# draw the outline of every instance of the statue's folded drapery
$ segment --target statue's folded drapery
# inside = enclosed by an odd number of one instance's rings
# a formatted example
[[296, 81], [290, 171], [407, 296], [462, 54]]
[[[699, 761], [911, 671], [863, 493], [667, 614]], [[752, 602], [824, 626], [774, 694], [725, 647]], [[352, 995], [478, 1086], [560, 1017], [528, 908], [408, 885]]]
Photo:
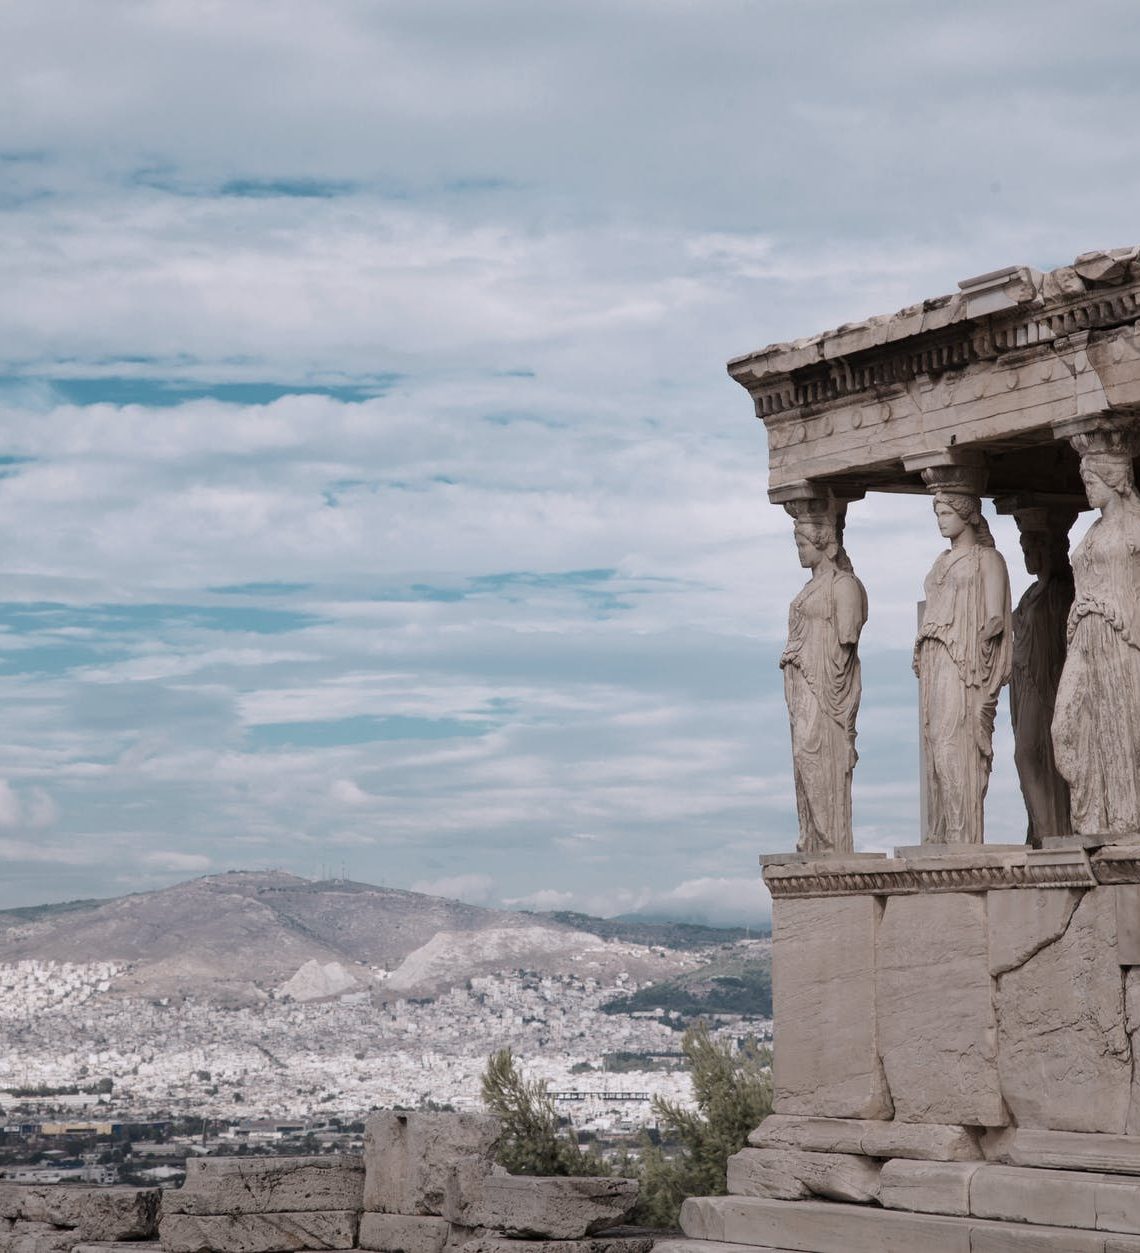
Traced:
[[809, 581], [790, 604], [788, 642], [780, 662], [791, 726], [793, 758], [800, 833], [800, 852], [851, 852], [851, 781], [857, 757], [854, 745], [861, 690], [860, 666], [856, 648], [843, 639], [855, 640], [866, 616], [867, 604], [864, 587], [852, 573], [836, 568]]
[[1140, 511], [1129, 501], [1094, 523], [1072, 557], [1076, 595], [1070, 613], [1068, 655], [1059, 687], [1053, 724], [1053, 738], [1058, 768], [1070, 784], [1073, 829], [1082, 834], [1126, 834], [1140, 831]]
[[1010, 614], [1008, 580], [1003, 560], [993, 547], [978, 544], [963, 548], [952, 548], [938, 556], [925, 582], [925, 610], [915, 647], [914, 666], [919, 679], [927, 806], [931, 824], [925, 840], [934, 843], [981, 843], [983, 839], [983, 804], [991, 771], [994, 718], [1000, 689], [1010, 677], [1012, 653], [1009, 630], [987, 637], [986, 576], [1003, 581], [1006, 591], [1005, 618]]

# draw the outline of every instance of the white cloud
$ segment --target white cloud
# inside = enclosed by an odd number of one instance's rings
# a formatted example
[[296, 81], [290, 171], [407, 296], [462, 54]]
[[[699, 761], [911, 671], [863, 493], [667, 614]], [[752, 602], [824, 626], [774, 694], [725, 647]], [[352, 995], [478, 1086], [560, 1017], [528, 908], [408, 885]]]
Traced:
[[352, 779], [337, 779], [330, 785], [329, 792], [332, 799], [340, 804], [351, 807], [366, 806], [373, 802], [375, 798], [361, 788]]
[[205, 872], [209, 870], [211, 865], [210, 859], [204, 855], [181, 852], [176, 850], [160, 850], [149, 851], [141, 859], [147, 866], [158, 870], [173, 871], [179, 874]]
[[429, 895], [456, 899], [477, 905], [486, 905], [491, 902], [495, 884], [491, 876], [475, 873], [442, 877], [431, 880], [418, 880], [411, 885], [411, 890]]
[[[1140, 11], [1121, 0], [1041, 10], [1022, 0], [936, 15], [879, 3], [576, 4], [344, 3], [313, 22], [300, 0], [260, 6], [61, 2], [0, 12], [0, 167], [4, 181], [0, 393], [4, 434], [0, 532], [10, 538], [0, 614], [0, 691], [12, 728], [0, 748], [0, 827], [29, 866], [74, 855], [82, 875], [26, 874], [7, 900], [110, 891], [114, 857], [135, 857], [154, 881], [265, 855], [306, 874], [322, 848], [352, 848], [355, 877], [447, 885], [475, 900], [551, 901], [599, 912], [748, 906], [758, 850], [791, 847], [795, 820], [777, 657], [798, 570], [787, 517], [764, 501], [765, 436], [724, 358], [953, 289], [958, 278], [1017, 261], [1060, 264], [1087, 247], [1130, 240], [1140, 179], [1131, 60]], [[847, 543], [870, 594], [855, 810], [860, 839], [881, 848], [915, 839], [914, 777], [897, 777], [914, 746], [914, 685], [906, 660], [922, 578], [940, 544], [923, 501], [870, 499], [851, 508]], [[1024, 823], [1004, 731], [986, 814], [991, 835], [1018, 839]], [[1007, 554], [1018, 551], [1007, 518], [994, 528]]]
[[0, 780], [0, 829], [44, 830], [52, 826], [58, 818], [58, 808], [50, 795], [39, 786], [17, 791], [7, 780]]

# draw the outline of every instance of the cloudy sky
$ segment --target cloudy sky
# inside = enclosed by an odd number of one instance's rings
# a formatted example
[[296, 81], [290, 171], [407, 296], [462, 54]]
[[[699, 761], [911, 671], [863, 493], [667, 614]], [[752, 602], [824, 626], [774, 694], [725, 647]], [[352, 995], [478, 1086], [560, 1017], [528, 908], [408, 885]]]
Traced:
[[[700, 0], [293, 0], [9, 0], [0, 7], [0, 720], [0, 905], [117, 894], [240, 866], [350, 877], [495, 903], [760, 919], [756, 853], [794, 844], [795, 817], [778, 660], [788, 601], [802, 580], [785, 515], [765, 502], [765, 435], [723, 365], [729, 356], [953, 290], [959, 279], [1014, 262], [1046, 268], [1140, 237], [1139, 7], [1130, 1]], [[870, 594], [855, 806], [859, 846], [917, 842], [916, 701], [908, 647], [922, 578], [941, 545], [925, 501], [875, 499], [852, 509], [848, 547]], [[987, 818], [989, 839], [1023, 839], [1024, 824], [1004, 722]]]

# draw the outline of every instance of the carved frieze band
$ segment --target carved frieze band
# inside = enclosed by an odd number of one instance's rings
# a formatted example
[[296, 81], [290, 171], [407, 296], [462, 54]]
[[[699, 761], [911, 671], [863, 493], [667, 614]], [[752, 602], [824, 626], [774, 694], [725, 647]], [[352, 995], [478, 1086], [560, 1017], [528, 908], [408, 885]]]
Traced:
[[1095, 874], [1086, 855], [1062, 861], [1029, 862], [1018, 864], [965, 864], [960, 867], [926, 867], [912, 861], [884, 860], [873, 868], [830, 871], [823, 862], [768, 867], [763, 877], [773, 899], [785, 899], [860, 894], [884, 895], [984, 891], [1018, 888], [1088, 888], [1103, 883], [1140, 882], [1140, 858], [1097, 866]]
[[1136, 856], [1109, 860], [1094, 859], [1092, 864], [1096, 878], [1099, 883], [1106, 884], [1140, 883], [1140, 851]]
[[757, 416], [763, 418], [793, 410], [807, 409], [862, 393], [880, 397], [885, 387], [900, 386], [921, 375], [937, 375], [1016, 350], [1044, 346], [1070, 335], [1132, 323], [1140, 319], [1140, 288], [1132, 287], [1109, 292], [1098, 292], [1055, 309], [1003, 315], [980, 329], [970, 323], [931, 334], [920, 346], [903, 341], [895, 347], [887, 343], [867, 354], [870, 359], [856, 363], [847, 358], [824, 361], [766, 381], [750, 381], [742, 368], [736, 377], [754, 394]]

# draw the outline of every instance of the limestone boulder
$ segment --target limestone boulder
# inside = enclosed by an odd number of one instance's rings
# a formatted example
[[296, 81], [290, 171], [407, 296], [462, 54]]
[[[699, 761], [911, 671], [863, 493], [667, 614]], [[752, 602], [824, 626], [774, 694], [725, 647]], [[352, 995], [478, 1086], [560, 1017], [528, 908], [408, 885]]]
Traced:
[[186, 1181], [181, 1189], [166, 1191], [163, 1200], [163, 1212], [207, 1215], [282, 1212], [336, 1211], [362, 1208], [365, 1176], [363, 1157], [348, 1155], [323, 1156], [273, 1157], [216, 1157], [188, 1159]]
[[161, 1244], [166, 1253], [293, 1253], [298, 1250], [334, 1250], [354, 1248], [356, 1241], [359, 1215], [357, 1211], [326, 1212], [311, 1211], [298, 1213], [214, 1215], [167, 1214], [161, 1219], [159, 1231]]
[[1062, 936], [998, 978], [996, 999], [1001, 1090], [1019, 1128], [1118, 1134], [1126, 1130], [1132, 1079], [1132, 1050], [1125, 1024], [1124, 985], [1115, 950], [1115, 901], [1111, 887], [1086, 891]]
[[363, 1202], [365, 1210], [419, 1216], [442, 1216], [460, 1224], [475, 1225], [468, 1220], [481, 1203], [484, 1182], [492, 1171], [494, 1150], [501, 1133], [501, 1122], [495, 1116], [469, 1113], [425, 1113], [384, 1111], [367, 1119], [364, 1145], [365, 1179]]
[[984, 898], [975, 893], [945, 893], [919, 896], [893, 896], [887, 902], [879, 933], [876, 991], [879, 1045], [897, 1120], [905, 1122], [1001, 1126], [1008, 1121], [999, 1081], [996, 1021], [993, 1009]]
[[482, 1204], [478, 1212], [478, 1225], [507, 1236], [531, 1239], [575, 1240], [620, 1224], [631, 1214], [638, 1198], [638, 1184], [636, 1180], [610, 1177], [545, 1178], [502, 1175], [492, 1175], [484, 1180]]
[[829, 898], [773, 901], [774, 1109], [779, 1114], [860, 1118], [890, 1118], [892, 1109], [879, 1055], [876, 1029], [874, 968], [880, 905], [872, 895]]
[[731, 1195], [768, 1197], [779, 1199], [798, 1200], [813, 1196], [840, 1201], [866, 1203], [878, 1199], [881, 1163], [866, 1157], [851, 1154], [806, 1152], [784, 1149], [747, 1148], [730, 1157], [727, 1164], [727, 1190]]

